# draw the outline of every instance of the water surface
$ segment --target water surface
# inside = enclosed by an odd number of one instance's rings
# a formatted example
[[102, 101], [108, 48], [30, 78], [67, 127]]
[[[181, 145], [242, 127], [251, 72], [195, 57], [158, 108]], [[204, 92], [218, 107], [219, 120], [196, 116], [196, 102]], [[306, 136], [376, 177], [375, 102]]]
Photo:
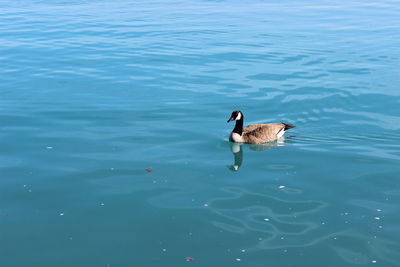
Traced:
[[[400, 77], [398, 68], [400, 56], [400, 10], [398, 1], [349, 1], [341, 3], [333, 1], [234, 1], [28, 1], [23, 3], [5, 0], [0, 11], [0, 263], [4, 267], [39, 266], [43, 267], [64, 266], [273, 266], [398, 266], [400, 259], [400, 181]], [[289, 132], [283, 144], [232, 147], [227, 138], [233, 126], [225, 122], [234, 108], [244, 111], [246, 123], [285, 121], [298, 126]]]

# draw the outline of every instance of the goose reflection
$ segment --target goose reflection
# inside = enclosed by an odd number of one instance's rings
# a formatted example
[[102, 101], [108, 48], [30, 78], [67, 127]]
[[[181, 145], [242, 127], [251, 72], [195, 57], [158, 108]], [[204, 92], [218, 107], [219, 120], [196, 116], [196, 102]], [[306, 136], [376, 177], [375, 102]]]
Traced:
[[234, 143], [230, 143], [230, 148], [233, 155], [233, 157], [234, 161], [232, 165], [227, 166], [230, 170], [235, 172], [238, 171], [241, 166], [243, 162], [243, 148], [248, 146], [251, 150], [256, 151], [263, 151], [271, 149], [272, 147], [279, 146], [283, 146], [285, 145], [284, 141], [284, 137], [280, 137], [276, 142], [260, 144], [254, 144]]
[[234, 158], [234, 162], [233, 165], [229, 165], [228, 168], [233, 171], [239, 171], [237, 170], [241, 167], [243, 159], [243, 155], [242, 146], [244, 144], [235, 143], [231, 143], [230, 146], [230, 148]]

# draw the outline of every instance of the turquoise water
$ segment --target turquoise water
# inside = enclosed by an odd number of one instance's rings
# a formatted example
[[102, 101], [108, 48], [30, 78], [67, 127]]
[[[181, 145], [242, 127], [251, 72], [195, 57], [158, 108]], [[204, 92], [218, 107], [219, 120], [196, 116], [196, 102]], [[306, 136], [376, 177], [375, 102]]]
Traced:
[[[0, 266], [39, 266], [43, 267], [92, 266], [116, 267], [135, 266], [305, 266], [400, 266], [400, 71], [400, 3], [396, 1], [224, 1], [5, 1], [0, 10]], [[227, 138], [234, 125], [225, 122], [235, 108], [243, 111], [246, 123], [286, 121], [298, 126], [288, 132], [284, 142], [265, 145], [232, 147]]]

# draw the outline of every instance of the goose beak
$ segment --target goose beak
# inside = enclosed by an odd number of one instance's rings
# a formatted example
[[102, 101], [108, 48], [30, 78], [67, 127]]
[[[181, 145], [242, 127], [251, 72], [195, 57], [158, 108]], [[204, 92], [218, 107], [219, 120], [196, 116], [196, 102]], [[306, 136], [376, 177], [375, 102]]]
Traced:
[[232, 117], [230, 118], [229, 119], [227, 122], [228, 123], [233, 120], [234, 120]]

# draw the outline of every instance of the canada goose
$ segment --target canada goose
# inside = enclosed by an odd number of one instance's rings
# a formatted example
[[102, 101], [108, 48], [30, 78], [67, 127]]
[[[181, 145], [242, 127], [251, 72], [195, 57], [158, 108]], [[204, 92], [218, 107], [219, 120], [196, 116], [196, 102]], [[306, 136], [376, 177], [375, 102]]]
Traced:
[[244, 128], [243, 127], [243, 121], [244, 117], [242, 112], [238, 110], [232, 112], [231, 116], [227, 122], [234, 120], [236, 121], [235, 127], [231, 133], [229, 139], [231, 142], [242, 143], [247, 143], [258, 144], [275, 141], [282, 136], [285, 132], [287, 130], [296, 126], [290, 124], [284, 123], [256, 124], [250, 125]]

